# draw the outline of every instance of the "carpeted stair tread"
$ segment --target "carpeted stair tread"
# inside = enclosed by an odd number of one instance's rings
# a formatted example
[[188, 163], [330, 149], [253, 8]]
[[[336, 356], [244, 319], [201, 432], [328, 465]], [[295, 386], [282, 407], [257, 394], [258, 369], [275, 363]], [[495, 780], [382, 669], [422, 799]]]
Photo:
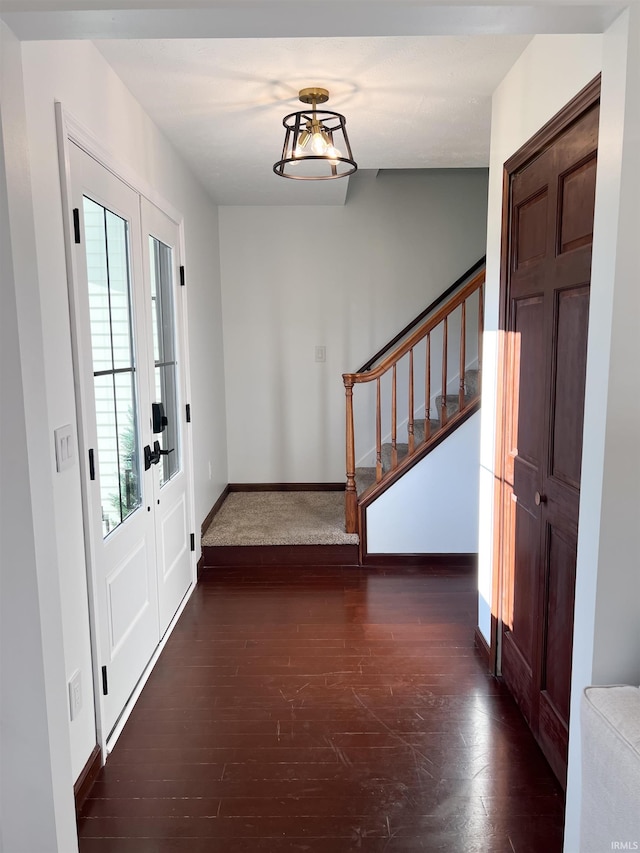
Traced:
[[376, 482], [376, 471], [375, 467], [357, 467], [355, 472], [356, 486], [356, 490], [358, 495], [362, 494], [368, 488]]
[[[451, 417], [459, 411], [459, 394], [449, 394], [446, 398], [446, 406], [447, 418]], [[436, 411], [441, 413], [443, 399], [442, 395], [438, 395], [436, 398]], [[465, 394], [465, 403], [468, 404], [473, 399], [475, 395]]]
[[[465, 401], [468, 405], [477, 395], [478, 391], [478, 370], [470, 370], [465, 372]], [[446, 409], [448, 418], [455, 414], [459, 409], [459, 394], [447, 394], [446, 399]], [[437, 395], [435, 402], [435, 407], [438, 414], [442, 411], [443, 395]]]
[[[381, 453], [383, 473], [385, 473], [392, 469], [392, 447], [391, 443], [382, 444]], [[408, 444], [404, 443], [396, 443], [398, 463], [408, 454]]]
[[[414, 438], [416, 444], [423, 442], [425, 437], [425, 419], [417, 419], [414, 423]], [[430, 419], [430, 435], [432, 435], [440, 429], [440, 423], [439, 419]]]
[[474, 397], [478, 394], [478, 381], [479, 373], [477, 369], [472, 370], [467, 370], [465, 373], [465, 394]]

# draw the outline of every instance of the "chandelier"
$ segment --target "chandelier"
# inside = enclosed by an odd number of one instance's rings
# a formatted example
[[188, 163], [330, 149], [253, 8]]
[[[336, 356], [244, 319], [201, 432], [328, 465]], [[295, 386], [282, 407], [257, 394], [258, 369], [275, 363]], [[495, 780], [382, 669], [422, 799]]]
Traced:
[[326, 103], [329, 99], [329, 90], [318, 87], [300, 89], [299, 100], [312, 108], [292, 113], [284, 117], [285, 137], [281, 159], [272, 167], [276, 175], [297, 180], [327, 180], [344, 177], [352, 174], [358, 169], [353, 157], [346, 129], [346, 118], [339, 113], [317, 109], [317, 105]]

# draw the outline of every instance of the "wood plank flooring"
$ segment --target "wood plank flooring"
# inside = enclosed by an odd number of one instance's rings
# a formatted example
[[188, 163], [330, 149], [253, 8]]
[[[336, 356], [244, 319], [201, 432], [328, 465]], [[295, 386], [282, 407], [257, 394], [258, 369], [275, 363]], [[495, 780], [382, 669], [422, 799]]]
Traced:
[[468, 569], [443, 568], [265, 567], [206, 571], [84, 806], [79, 823], [80, 853], [280, 853], [298, 851], [309, 853], [412, 853], [416, 851], [459, 853], [560, 853], [562, 845], [563, 795], [508, 692], [486, 673], [473, 645], [476, 611], [475, 579]]

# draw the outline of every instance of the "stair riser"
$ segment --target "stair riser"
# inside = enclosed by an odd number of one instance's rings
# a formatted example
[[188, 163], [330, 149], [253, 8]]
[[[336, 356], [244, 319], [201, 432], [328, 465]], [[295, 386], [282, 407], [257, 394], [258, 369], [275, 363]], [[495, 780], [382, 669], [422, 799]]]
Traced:
[[[423, 442], [425, 437], [425, 432], [424, 419], [414, 421], [414, 439], [416, 444]], [[431, 419], [431, 426], [430, 435], [435, 433], [440, 427], [440, 421], [436, 419]]]
[[[392, 470], [392, 448], [391, 444], [384, 444], [382, 447], [382, 465], [383, 473], [386, 473], [390, 470]], [[406, 456], [408, 452], [408, 445], [403, 443], [396, 446], [397, 450], [398, 462]]]
[[[478, 395], [478, 370], [470, 370], [465, 373], [465, 400], [467, 404]], [[450, 417], [458, 411], [459, 407], [459, 395], [456, 393], [449, 393], [446, 398], [447, 402], [447, 417]], [[443, 395], [437, 395], [433, 407], [430, 412], [431, 416], [437, 419], [441, 418]], [[422, 432], [422, 438], [425, 436]]]
[[467, 396], [474, 397], [478, 394], [478, 370], [470, 370], [465, 373], [465, 390]]
[[[459, 399], [458, 395], [447, 395], [446, 402], [446, 410], [447, 418], [449, 418], [459, 410]], [[440, 416], [443, 408], [443, 399], [441, 395], [436, 398], [436, 411]], [[472, 399], [470, 395], [465, 395], [465, 402], [468, 404]]]

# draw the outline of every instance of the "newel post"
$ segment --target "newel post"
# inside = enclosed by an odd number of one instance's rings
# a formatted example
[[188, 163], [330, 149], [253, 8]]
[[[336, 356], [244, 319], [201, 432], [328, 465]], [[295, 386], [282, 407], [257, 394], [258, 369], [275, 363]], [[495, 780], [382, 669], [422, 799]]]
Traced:
[[343, 377], [346, 399], [346, 477], [345, 500], [345, 527], [347, 533], [357, 533], [358, 522], [357, 499], [355, 476], [355, 447], [353, 401], [353, 378], [346, 373]]

